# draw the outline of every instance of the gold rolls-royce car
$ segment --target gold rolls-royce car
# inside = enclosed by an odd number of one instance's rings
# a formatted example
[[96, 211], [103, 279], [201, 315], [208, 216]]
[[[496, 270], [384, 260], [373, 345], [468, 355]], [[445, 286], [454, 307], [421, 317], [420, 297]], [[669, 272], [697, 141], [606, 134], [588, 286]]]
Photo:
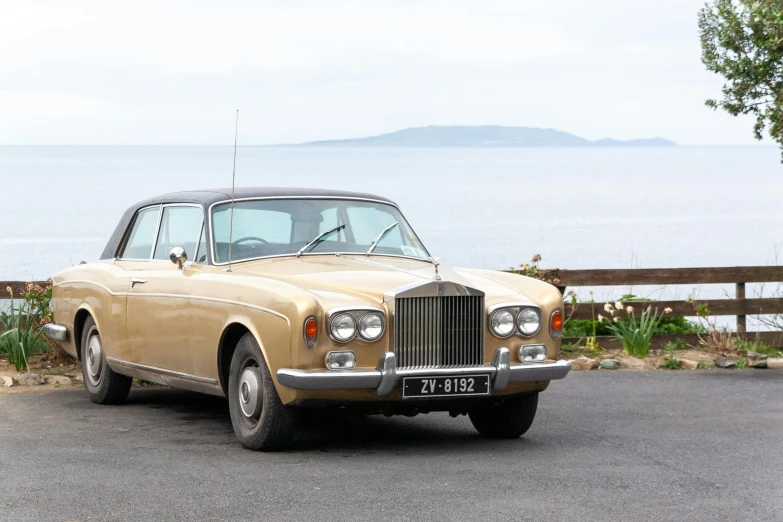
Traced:
[[171, 193], [144, 201], [126, 211], [98, 261], [68, 268], [53, 277], [53, 322], [45, 332], [82, 363], [85, 385], [92, 402], [114, 405], [127, 399], [133, 378], [228, 398], [232, 424], [239, 441], [249, 449], [280, 450], [292, 440], [300, 416], [309, 407], [354, 408], [364, 413], [405, 414], [447, 411], [454, 416], [466, 413], [479, 433], [492, 437], [520, 437], [534, 421], [539, 393], [569, 372], [569, 362], [557, 360], [563, 320], [561, 293], [551, 285], [522, 276], [485, 270], [440, 267], [392, 201], [375, 195], [327, 190], [251, 188]]

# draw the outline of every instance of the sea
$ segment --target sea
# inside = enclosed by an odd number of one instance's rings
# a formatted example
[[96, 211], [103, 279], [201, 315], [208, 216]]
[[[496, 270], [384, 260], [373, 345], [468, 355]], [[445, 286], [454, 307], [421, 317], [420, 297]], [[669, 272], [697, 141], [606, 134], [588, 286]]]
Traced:
[[[778, 148], [766, 146], [710, 146], [583, 148], [348, 148], [239, 146], [236, 161], [236, 186], [268, 186], [342, 189], [382, 195], [396, 201], [426, 246], [445, 265], [504, 270], [530, 261], [532, 255], [541, 254], [543, 267], [566, 269], [700, 267], [779, 264], [783, 259], [783, 167]], [[0, 146], [0, 280], [43, 280], [67, 266], [97, 259], [124, 210], [141, 199], [171, 191], [231, 186], [233, 147], [225, 146]], [[692, 292], [690, 288], [642, 289], [635, 292], [679, 297]], [[733, 288], [710, 286], [699, 296], [712, 298]], [[625, 293], [628, 289], [614, 289], [601, 292]], [[582, 298], [590, 289], [579, 289]]]

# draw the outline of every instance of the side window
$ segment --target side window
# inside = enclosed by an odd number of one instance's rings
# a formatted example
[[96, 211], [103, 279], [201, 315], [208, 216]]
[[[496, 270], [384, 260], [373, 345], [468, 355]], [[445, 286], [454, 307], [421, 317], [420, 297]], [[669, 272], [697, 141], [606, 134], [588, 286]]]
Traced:
[[137, 214], [131, 231], [122, 252], [119, 257], [122, 259], [132, 259], [149, 260], [151, 253], [160, 210], [160, 206], [143, 209]]
[[182, 247], [188, 255], [188, 259], [193, 260], [197, 248], [202, 227], [203, 213], [201, 207], [185, 206], [170, 206], [164, 208], [159, 232], [153, 258], [157, 260], [168, 260], [172, 248]]

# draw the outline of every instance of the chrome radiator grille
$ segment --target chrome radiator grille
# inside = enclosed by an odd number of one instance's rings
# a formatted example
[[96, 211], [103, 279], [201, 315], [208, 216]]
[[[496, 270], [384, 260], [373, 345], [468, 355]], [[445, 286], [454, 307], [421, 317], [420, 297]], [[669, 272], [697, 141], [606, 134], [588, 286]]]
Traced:
[[484, 363], [483, 355], [484, 349], [483, 328], [484, 300], [483, 296], [440, 296], [438, 297], [421, 297], [399, 298], [395, 299], [394, 333], [397, 364], [398, 368], [421, 368], [478, 366]]

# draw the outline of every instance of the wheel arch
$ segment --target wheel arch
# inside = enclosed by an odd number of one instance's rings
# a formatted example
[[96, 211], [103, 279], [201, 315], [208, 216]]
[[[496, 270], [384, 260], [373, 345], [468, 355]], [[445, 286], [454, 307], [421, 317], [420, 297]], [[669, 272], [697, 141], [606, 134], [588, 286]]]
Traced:
[[[231, 361], [234, 352], [241, 338], [248, 333], [252, 333], [249, 327], [242, 322], [238, 321], [233, 321], [225, 326], [219, 340], [217, 359], [219, 382], [224, 393], [228, 395], [228, 383]], [[258, 343], [258, 335], [253, 334]]]
[[100, 326], [98, 325], [98, 321], [94, 312], [88, 305], [84, 304], [76, 312], [74, 316], [73, 335], [77, 360], [81, 361], [82, 358], [81, 353], [81, 344], [84, 325], [88, 317], [91, 317], [100, 331]]

